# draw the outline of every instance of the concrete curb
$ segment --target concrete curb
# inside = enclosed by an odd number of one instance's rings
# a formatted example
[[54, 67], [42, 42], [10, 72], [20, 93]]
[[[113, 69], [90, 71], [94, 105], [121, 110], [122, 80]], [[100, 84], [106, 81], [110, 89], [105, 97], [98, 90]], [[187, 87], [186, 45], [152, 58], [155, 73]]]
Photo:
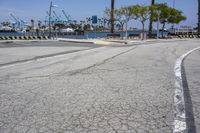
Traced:
[[174, 114], [175, 118], [174, 119], [174, 128], [173, 133], [181, 133], [186, 131], [187, 130], [186, 115], [185, 103], [184, 92], [184, 87], [182, 71], [183, 68], [182, 67], [184, 59], [193, 52], [199, 49], [200, 49], [200, 47], [196, 47], [198, 48], [193, 49], [188, 52], [184, 54], [176, 60], [175, 67], [174, 66], [175, 78], [175, 87], [174, 104], [175, 111]]
[[95, 43], [92, 41], [85, 40], [81, 39], [83, 40], [77, 39], [68, 39], [62, 38], [58, 38], [57, 41], [65, 42], [69, 42], [80, 43]]
[[77, 39], [69, 39], [59, 38], [56, 40], [63, 42], [67, 42], [80, 43], [88, 43], [100, 45], [106, 45], [113, 44], [111, 42], [102, 40], [91, 40]]

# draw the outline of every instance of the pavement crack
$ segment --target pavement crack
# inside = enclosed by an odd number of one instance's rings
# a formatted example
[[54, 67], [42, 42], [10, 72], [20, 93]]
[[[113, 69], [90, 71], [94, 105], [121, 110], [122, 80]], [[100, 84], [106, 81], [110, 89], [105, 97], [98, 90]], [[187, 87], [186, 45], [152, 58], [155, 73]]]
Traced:
[[0, 67], [2, 67], [16, 64], [25, 63], [25, 62], [34, 61], [45, 58], [52, 57], [60, 55], [63, 55], [73, 53], [81, 51], [89, 50], [90, 49], [95, 49], [93, 48], [87, 48], [89, 49], [80, 50], [76, 50], [66, 51], [58, 53], [49, 54], [47, 55], [37, 56], [33, 58], [20, 60], [10, 62], [6, 63], [0, 64]]
[[127, 53], [137, 48], [137, 47], [138, 46], [134, 47], [126, 51], [120, 53], [111, 57], [106, 59], [99, 63], [97, 63], [91, 66], [85, 68], [72, 71], [68, 72], [64, 73], [66, 74], [66, 73], [70, 76], [73, 76], [78, 74], [82, 72], [92, 68], [98, 66], [102, 65], [115, 58], [122, 55]]

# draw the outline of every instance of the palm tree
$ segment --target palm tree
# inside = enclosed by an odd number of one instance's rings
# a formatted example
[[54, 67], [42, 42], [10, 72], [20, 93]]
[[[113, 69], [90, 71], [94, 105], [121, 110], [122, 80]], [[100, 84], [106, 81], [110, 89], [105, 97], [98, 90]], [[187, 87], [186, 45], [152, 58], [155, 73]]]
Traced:
[[[152, 27], [153, 24], [153, 19], [152, 21], [153, 17], [153, 11], [151, 11], [150, 21], [149, 26], [149, 36], [153, 35], [152, 34], [153, 25]], [[151, 0], [151, 5], [154, 5], [155, 4], [155, 0]]]
[[31, 27], [33, 31], [34, 29], [34, 22], [35, 22], [32, 18], [31, 21]]
[[114, 33], [114, 10], [115, 0], [111, 0], [111, 16], [110, 14], [111, 19], [110, 17], [111, 23], [111, 33]]
[[42, 23], [43, 22], [39, 20], [38, 23], [38, 27], [40, 30]]
[[200, 0], [198, 0], [198, 32], [200, 35]]

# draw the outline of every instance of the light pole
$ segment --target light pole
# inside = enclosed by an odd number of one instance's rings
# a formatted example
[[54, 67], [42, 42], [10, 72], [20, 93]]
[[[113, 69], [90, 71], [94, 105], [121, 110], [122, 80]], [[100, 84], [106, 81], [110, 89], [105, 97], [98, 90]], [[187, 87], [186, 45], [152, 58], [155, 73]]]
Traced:
[[52, 5], [52, 1], [50, 2], [49, 15], [49, 37], [51, 40], [51, 13]]
[[53, 5], [53, 4], [52, 0], [50, 3], [49, 12], [49, 37], [51, 40], [51, 17], [52, 7], [57, 7], [57, 5]]
[[159, 10], [157, 10], [157, 39], [159, 39], [159, 27], [160, 15], [161, 11]]

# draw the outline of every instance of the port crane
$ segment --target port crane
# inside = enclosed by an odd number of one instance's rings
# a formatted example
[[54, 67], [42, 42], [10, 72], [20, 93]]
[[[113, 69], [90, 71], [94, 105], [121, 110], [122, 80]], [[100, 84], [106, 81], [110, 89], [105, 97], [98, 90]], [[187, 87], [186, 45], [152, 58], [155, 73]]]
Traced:
[[49, 18], [49, 12], [47, 10], [46, 13], [48, 16]]
[[64, 22], [60, 19], [61, 17], [62, 16], [58, 16], [54, 10], [53, 13], [56, 18], [56, 22], [58, 23], [62, 23]]
[[15, 24], [18, 26], [14, 28], [23, 29], [26, 24], [26, 22], [18, 18], [14, 15], [11, 13], [10, 16], [15, 20]]
[[57, 20], [59, 21], [60, 19], [54, 10], [53, 13]]
[[[11, 12], [10, 16], [15, 20], [15, 24], [13, 24], [17, 27], [14, 28], [20, 28], [20, 22]], [[17, 25], [18, 26], [16, 26], [16, 25]]]
[[[54, 24], [54, 23], [59, 21], [60, 20], [55, 11], [53, 11], [54, 16], [52, 15], [51, 19], [52, 19], [51, 23]], [[48, 11], [46, 11], [46, 13], [48, 16], [47, 15], [48, 19], [50, 16]], [[55, 19], [55, 17], [56, 17], [56, 18]]]
[[62, 12], [67, 20], [68, 23], [72, 21], [70, 19], [71, 17], [71, 16], [66, 14], [64, 10], [62, 10]]

